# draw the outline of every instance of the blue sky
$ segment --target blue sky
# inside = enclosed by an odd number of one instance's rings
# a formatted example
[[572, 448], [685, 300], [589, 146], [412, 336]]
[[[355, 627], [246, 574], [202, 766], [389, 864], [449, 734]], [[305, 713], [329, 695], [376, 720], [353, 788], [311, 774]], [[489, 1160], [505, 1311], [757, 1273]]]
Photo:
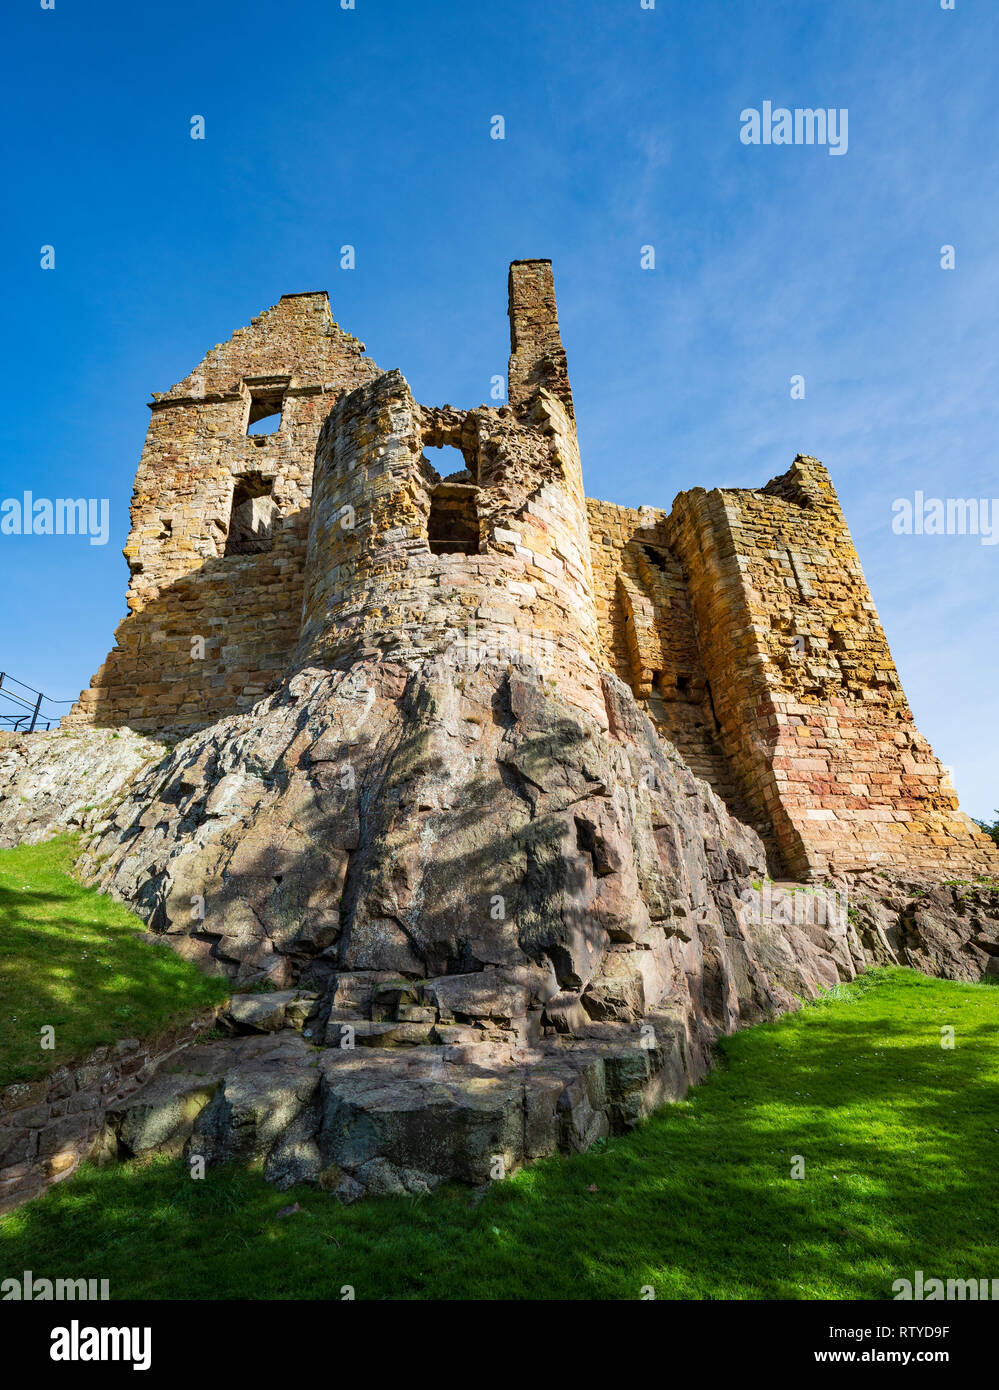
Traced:
[[[953, 773], [966, 810], [985, 818], [999, 802], [995, 596], [999, 549], [973, 536], [898, 536], [891, 531], [892, 501], [905, 496], [998, 497], [995, 312], [999, 294], [998, 9], [994, 0], [832, 0], [739, 4], [727, 0], [555, 0], [360, 0], [347, 12], [337, 2], [66, 0], [8, 0], [0, 32], [13, 73], [4, 88], [7, 210], [2, 222], [4, 429], [0, 496], [93, 496], [111, 500], [111, 541], [100, 548], [79, 537], [0, 536], [0, 667], [55, 696], [73, 697], [104, 658], [123, 610], [128, 505], [152, 393], [184, 377], [206, 350], [287, 292], [327, 287], [336, 317], [385, 369], [400, 366], [422, 401], [481, 404], [507, 361], [506, 268], [512, 258], [553, 259], [589, 494], [629, 505], [667, 506], [688, 486], [760, 486], [805, 451], [830, 467], [919, 724]], [[739, 112], [762, 104], [849, 109], [849, 151], [839, 158], [820, 147], [743, 146]], [[357, 269], [339, 269], [341, 244], [356, 246]], [[189, 139], [193, 114], [205, 116], [206, 140]], [[941, 245], [956, 247], [956, 269], [940, 269]], [[656, 270], [640, 269], [640, 247], [655, 246]], [[505, 116], [506, 140], [488, 138], [494, 114]], [[55, 246], [55, 270], [39, 269], [41, 246]], [[805, 376], [805, 400], [791, 400], [790, 377]]]

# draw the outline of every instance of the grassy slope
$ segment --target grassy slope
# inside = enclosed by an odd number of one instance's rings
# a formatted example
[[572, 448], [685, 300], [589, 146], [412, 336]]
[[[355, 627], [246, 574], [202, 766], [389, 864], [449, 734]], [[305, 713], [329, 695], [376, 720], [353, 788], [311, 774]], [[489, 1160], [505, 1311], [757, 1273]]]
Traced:
[[[86, 1172], [0, 1224], [0, 1277], [30, 1268], [40, 1275], [109, 1277], [113, 1297], [200, 1298], [338, 1298], [341, 1285], [353, 1284], [358, 1298], [637, 1298], [646, 1283], [662, 1298], [886, 1298], [894, 1280], [916, 1270], [952, 1277], [996, 1276], [999, 1194], [994, 1179], [999, 1115], [999, 989], [936, 981], [902, 970], [877, 971], [799, 1014], [728, 1038], [718, 1070], [683, 1103], [664, 1109], [639, 1130], [576, 1159], [549, 1161], [492, 1186], [478, 1206], [468, 1191], [438, 1193], [427, 1199], [375, 1199], [347, 1209], [311, 1188], [278, 1194], [254, 1174], [224, 1169], [195, 1182], [175, 1163]], [[940, 1047], [941, 1026], [955, 1028], [955, 1049]], [[805, 1157], [805, 1179], [790, 1179], [791, 1159]], [[304, 1210], [282, 1219], [276, 1213], [295, 1200]]]
[[[73, 836], [63, 836], [45, 843], [0, 851], [0, 1085], [37, 1078], [66, 1060], [77, 1060], [96, 1046], [126, 1036], [148, 1036], [226, 995], [225, 982], [207, 977], [165, 947], [150, 946], [136, 934], [145, 925], [119, 903], [76, 882], [69, 872], [77, 848]], [[41, 1029], [48, 1024], [55, 1028], [55, 1050], [41, 1050]]]

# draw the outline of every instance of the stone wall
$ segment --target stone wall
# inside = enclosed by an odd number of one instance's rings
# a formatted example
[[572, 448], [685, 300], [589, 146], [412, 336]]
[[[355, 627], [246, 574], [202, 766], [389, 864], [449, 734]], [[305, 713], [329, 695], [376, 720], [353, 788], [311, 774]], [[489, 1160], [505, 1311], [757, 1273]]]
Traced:
[[[116, 629], [116, 645], [64, 723], [97, 723], [159, 733], [195, 728], [249, 705], [282, 677], [298, 635], [313, 462], [319, 430], [336, 399], [379, 372], [363, 354], [363, 345], [335, 325], [325, 293], [289, 295], [210, 351], [194, 371], [169, 391], [153, 396], [151, 420], [133, 491], [130, 534], [124, 552], [129, 564], [128, 615]], [[276, 410], [272, 434], [247, 434], [250, 424]]]
[[946, 872], [957, 868], [995, 874], [999, 866], [994, 844], [961, 812], [945, 771], [916, 727], [829, 475], [819, 461], [799, 455], [790, 471], [758, 490], [694, 490], [677, 497], [666, 531], [687, 572], [691, 608], [724, 745], [754, 814], [770, 818], [787, 868], [804, 877], [875, 867]]
[[47, 1076], [33, 1082], [15, 1082], [0, 1089], [0, 1214], [39, 1194], [47, 1187], [70, 1176], [87, 1157], [98, 1156], [107, 1113], [147, 1082], [164, 1059], [187, 1046], [212, 1026], [219, 1011], [207, 1008], [191, 1021], [149, 1040], [125, 1039], [96, 1049], [79, 1064], [58, 1067]]
[[513, 261], [509, 270], [508, 289], [511, 348], [508, 373], [508, 399], [515, 409], [524, 408], [541, 388], [560, 399], [571, 419], [574, 415], [566, 358], [559, 329], [552, 266], [549, 260]]
[[660, 733], [672, 742], [696, 775], [709, 783], [733, 813], [754, 826], [766, 841], [772, 836], [769, 816], [752, 817], [724, 748], [690, 607], [686, 575], [667, 538], [667, 513], [653, 508], [632, 509], [590, 499], [588, 509], [596, 609], [605, 664], [629, 685]]

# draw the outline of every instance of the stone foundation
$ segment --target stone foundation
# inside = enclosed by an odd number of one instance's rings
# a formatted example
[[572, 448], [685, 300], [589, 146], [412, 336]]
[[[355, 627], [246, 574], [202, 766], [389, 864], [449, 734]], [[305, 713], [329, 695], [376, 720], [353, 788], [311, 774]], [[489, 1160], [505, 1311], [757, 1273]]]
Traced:
[[31, 1082], [15, 1082], [0, 1089], [0, 1215], [39, 1194], [52, 1184], [70, 1177], [85, 1158], [107, 1158], [106, 1127], [108, 1113], [147, 1083], [164, 1060], [175, 1055], [213, 1025], [218, 1011], [211, 1009], [151, 1040], [126, 1039], [96, 1049], [79, 1064], [59, 1067], [48, 1076]]

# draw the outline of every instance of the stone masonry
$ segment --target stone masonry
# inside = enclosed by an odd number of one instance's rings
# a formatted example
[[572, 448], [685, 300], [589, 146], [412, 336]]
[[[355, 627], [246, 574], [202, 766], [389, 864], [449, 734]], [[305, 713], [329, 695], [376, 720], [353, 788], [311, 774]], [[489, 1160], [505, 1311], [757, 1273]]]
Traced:
[[119, 1039], [115, 1044], [98, 1047], [75, 1065], [61, 1065], [47, 1076], [30, 1082], [13, 1082], [0, 1088], [0, 1215], [54, 1184], [71, 1176], [86, 1157], [100, 1158], [101, 1139], [108, 1113], [145, 1085], [163, 1062], [185, 1049], [215, 1022], [217, 1010], [206, 1009], [195, 1018], [152, 1039]]
[[[359, 342], [335, 325], [325, 293], [289, 295], [211, 351], [187, 378], [154, 400], [130, 511], [128, 610], [114, 648], [63, 725], [117, 727], [173, 739], [250, 708], [301, 669], [347, 669], [358, 660], [410, 665], [447, 654], [527, 657], [568, 703], [608, 729], [604, 676], [610, 672], [627, 684], [657, 730], [738, 819], [760, 834], [775, 871], [810, 879], [874, 868], [936, 874], [997, 874], [996, 848], [960, 810], [944, 769], [916, 728], [830, 477], [818, 460], [802, 457], [763, 488], [681, 492], [670, 511], [622, 507], [586, 499], [550, 261], [534, 260], [511, 265], [509, 405], [468, 410], [419, 405], [399, 371], [380, 372]], [[465, 468], [443, 478], [431, 460], [445, 444], [461, 450]], [[276, 424], [269, 435], [247, 432], [270, 415]]]

